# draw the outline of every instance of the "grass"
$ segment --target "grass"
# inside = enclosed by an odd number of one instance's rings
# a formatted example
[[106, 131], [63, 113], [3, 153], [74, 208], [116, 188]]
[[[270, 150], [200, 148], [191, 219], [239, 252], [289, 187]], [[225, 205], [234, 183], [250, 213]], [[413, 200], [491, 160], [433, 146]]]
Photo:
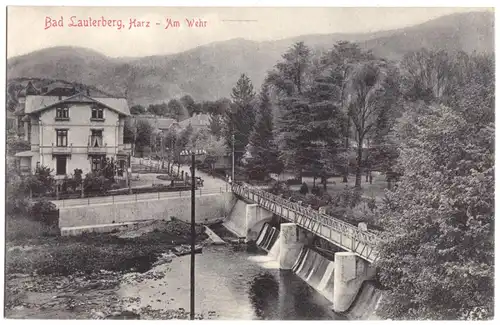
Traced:
[[[365, 177], [363, 174], [361, 186], [363, 191], [363, 196], [374, 197], [377, 199], [382, 199], [384, 196], [384, 192], [387, 187], [387, 182], [385, 179], [385, 175], [378, 175], [373, 172], [373, 179], [372, 184], [365, 181]], [[351, 188], [355, 186], [355, 178], [352, 174], [348, 179], [348, 183], [342, 183], [342, 177], [333, 177], [328, 179], [327, 186], [327, 192], [330, 194], [335, 194], [340, 192], [345, 189], [346, 185]], [[307, 182], [306, 183], [311, 191], [313, 184], [313, 177], [303, 177], [303, 182]], [[295, 190], [299, 190], [301, 185], [294, 185], [289, 188]], [[319, 183], [320, 180], [316, 179], [316, 186], [322, 187], [322, 184]]]
[[50, 236], [55, 234], [55, 230], [39, 222], [34, 221], [26, 218], [16, 218], [6, 217], [6, 241], [15, 244], [22, 244], [35, 238], [40, 238]]

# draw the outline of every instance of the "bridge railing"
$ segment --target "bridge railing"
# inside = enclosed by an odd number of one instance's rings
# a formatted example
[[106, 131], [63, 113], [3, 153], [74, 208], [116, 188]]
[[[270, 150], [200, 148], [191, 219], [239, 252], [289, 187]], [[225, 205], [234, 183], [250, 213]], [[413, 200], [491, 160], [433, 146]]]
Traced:
[[358, 241], [371, 246], [375, 246], [381, 239], [380, 237], [367, 231], [364, 231], [353, 225], [335, 218], [329, 215], [323, 214], [318, 211], [308, 207], [305, 207], [296, 202], [292, 202], [286, 199], [262, 190], [253, 188], [248, 185], [242, 185], [233, 183], [232, 188], [233, 192], [242, 196], [255, 202], [259, 202], [258, 197], [271, 201], [275, 203], [302, 215], [307, 218], [311, 218], [315, 221], [320, 223]]

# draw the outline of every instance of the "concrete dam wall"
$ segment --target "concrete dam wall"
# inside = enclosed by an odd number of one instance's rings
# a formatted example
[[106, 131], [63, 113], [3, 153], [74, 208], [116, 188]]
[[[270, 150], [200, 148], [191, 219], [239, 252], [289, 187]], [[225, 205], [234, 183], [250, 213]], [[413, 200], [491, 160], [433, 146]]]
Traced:
[[[330, 301], [333, 304], [335, 300], [334, 293], [334, 289], [336, 281], [335, 274], [335, 261], [330, 260], [320, 254], [307, 246], [303, 246], [300, 250], [293, 249], [290, 251], [286, 251], [286, 246], [280, 244], [280, 239], [287, 234], [281, 234], [280, 229], [265, 223], [262, 227], [260, 232], [256, 241], [257, 246], [268, 252], [269, 259], [275, 261], [275, 265], [279, 265], [280, 256], [286, 256], [287, 260], [294, 260], [290, 270]], [[357, 320], [378, 319], [375, 314], [376, 309], [382, 297], [382, 291], [371, 281], [362, 281], [356, 294], [354, 294], [344, 315], [353, 320]]]
[[244, 237], [248, 241], [253, 241], [257, 239], [265, 222], [270, 221], [274, 215], [270, 212], [261, 208], [256, 204], [249, 204], [241, 200], [237, 200], [233, 206], [228, 216], [224, 222], [224, 226], [229, 230], [240, 237]]

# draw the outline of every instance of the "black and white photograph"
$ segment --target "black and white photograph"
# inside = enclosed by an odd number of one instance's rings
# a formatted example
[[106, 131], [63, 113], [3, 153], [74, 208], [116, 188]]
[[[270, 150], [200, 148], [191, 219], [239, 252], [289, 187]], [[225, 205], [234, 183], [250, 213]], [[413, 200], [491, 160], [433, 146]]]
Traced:
[[69, 1], [63, 6], [9, 5], [5, 7], [5, 125], [4, 220], [3, 321], [30, 320], [360, 320], [367, 321], [440, 320], [494, 320], [494, 299], [495, 7], [465, 7], [362, 7], [234, 6], [143, 6], [120, 6], [120, 2], [102, 1], [101, 6], [73, 6]]

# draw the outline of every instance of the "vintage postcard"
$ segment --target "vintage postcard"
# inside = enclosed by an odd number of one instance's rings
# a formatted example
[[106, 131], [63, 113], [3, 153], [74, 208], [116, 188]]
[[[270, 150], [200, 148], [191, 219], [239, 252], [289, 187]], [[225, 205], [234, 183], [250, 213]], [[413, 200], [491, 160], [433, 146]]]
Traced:
[[494, 8], [302, 7], [80, 7], [8, 6], [7, 13], [5, 112], [6, 116], [5, 219], [5, 282], [4, 319], [89, 319], [318, 320], [492, 320], [494, 316], [494, 154], [495, 113]]

